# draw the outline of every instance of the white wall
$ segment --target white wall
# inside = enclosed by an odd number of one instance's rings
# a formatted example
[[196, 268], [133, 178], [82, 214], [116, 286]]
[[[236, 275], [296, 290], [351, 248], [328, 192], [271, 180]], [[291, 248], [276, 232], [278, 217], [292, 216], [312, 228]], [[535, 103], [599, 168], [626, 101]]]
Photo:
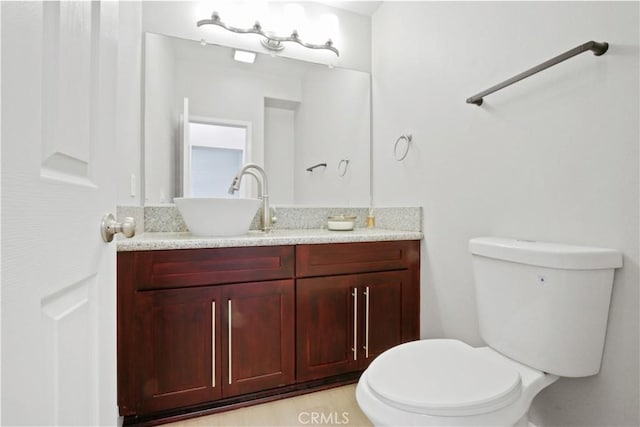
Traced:
[[265, 106], [264, 147], [264, 168], [268, 177], [269, 189], [269, 200], [272, 205], [294, 205], [294, 167], [296, 167], [295, 158], [295, 110]]
[[144, 106], [145, 104], [144, 124], [145, 156], [153, 156], [153, 162], [146, 162], [145, 175], [145, 202], [154, 203], [172, 203], [175, 195], [176, 169], [175, 162], [176, 140], [180, 122], [179, 115], [182, 110], [182, 102], [176, 102], [176, 93], [174, 89], [174, 82], [177, 78], [176, 57], [173, 47], [169, 39], [151, 34], [147, 34], [145, 38], [145, 68], [154, 71], [145, 73]]
[[[541, 393], [533, 404], [533, 421], [540, 425], [606, 426], [638, 425], [638, 336], [639, 134], [638, 2], [385, 2], [373, 16], [373, 58], [374, 200], [377, 205], [421, 205], [424, 209], [424, 241], [422, 247], [421, 324], [423, 337], [456, 337], [475, 345], [480, 344], [467, 242], [473, 236], [496, 235], [616, 248], [624, 254], [624, 268], [616, 272], [603, 365], [600, 375], [583, 379], [563, 379]], [[589, 40], [610, 42], [609, 52], [598, 58], [588, 52], [485, 98], [482, 108], [464, 102], [469, 96]], [[393, 143], [402, 132], [412, 132], [415, 144], [404, 163], [393, 159]]]
[[[370, 75], [366, 73], [357, 73], [349, 70], [321, 68], [306, 74], [302, 82], [302, 95], [303, 101], [298, 108], [296, 116], [296, 154], [294, 175], [295, 179], [295, 200], [297, 204], [306, 205], [368, 206], [370, 199], [369, 181], [370, 177]], [[344, 177], [339, 177], [338, 166], [341, 160], [349, 160], [349, 165]], [[327, 167], [308, 172], [306, 168], [319, 163], [327, 163]]]
[[[118, 124], [114, 158], [109, 160], [118, 170], [116, 186], [118, 205], [141, 205], [141, 185], [143, 178], [141, 171], [142, 156], [141, 149], [141, 91], [142, 43], [141, 24], [142, 5], [138, 2], [122, 2], [119, 6], [119, 38], [120, 42], [118, 46], [117, 124]], [[134, 182], [130, 181], [133, 174]]]

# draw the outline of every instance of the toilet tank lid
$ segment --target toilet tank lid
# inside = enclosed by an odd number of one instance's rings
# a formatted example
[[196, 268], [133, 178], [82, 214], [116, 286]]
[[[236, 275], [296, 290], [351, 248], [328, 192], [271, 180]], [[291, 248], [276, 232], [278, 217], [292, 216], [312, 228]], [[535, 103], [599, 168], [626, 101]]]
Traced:
[[513, 262], [551, 268], [578, 270], [607, 269], [622, 267], [622, 254], [614, 249], [591, 247], [536, 241], [494, 237], [480, 237], [469, 240], [469, 249], [472, 254]]

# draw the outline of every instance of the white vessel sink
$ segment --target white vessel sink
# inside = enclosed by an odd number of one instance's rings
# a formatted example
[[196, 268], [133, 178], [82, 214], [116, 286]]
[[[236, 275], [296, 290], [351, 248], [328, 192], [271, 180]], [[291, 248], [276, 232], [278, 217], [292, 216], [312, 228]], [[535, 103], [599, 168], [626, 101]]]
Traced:
[[240, 198], [175, 198], [174, 201], [184, 220], [190, 232], [197, 236], [236, 236], [246, 234], [261, 203], [260, 199]]

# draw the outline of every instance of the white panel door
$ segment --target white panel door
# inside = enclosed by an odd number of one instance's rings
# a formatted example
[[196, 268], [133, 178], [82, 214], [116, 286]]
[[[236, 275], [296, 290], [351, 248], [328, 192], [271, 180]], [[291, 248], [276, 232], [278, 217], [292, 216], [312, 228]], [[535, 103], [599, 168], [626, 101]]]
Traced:
[[106, 244], [101, 239], [99, 228], [102, 215], [115, 210], [114, 162], [115, 108], [117, 54], [118, 2], [1, 2], [2, 160], [2, 368], [1, 425], [113, 425], [118, 422], [116, 399], [116, 316], [115, 243]]

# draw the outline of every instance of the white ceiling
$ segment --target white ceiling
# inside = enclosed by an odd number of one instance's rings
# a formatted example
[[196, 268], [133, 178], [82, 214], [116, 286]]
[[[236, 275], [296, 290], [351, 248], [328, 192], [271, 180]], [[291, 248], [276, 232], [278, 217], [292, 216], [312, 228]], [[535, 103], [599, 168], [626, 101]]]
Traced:
[[371, 16], [378, 8], [382, 3], [382, 1], [372, 1], [364, 0], [356, 1], [324, 0], [326, 1], [315, 1], [318, 3], [337, 8], [346, 10], [357, 13], [362, 15]]

